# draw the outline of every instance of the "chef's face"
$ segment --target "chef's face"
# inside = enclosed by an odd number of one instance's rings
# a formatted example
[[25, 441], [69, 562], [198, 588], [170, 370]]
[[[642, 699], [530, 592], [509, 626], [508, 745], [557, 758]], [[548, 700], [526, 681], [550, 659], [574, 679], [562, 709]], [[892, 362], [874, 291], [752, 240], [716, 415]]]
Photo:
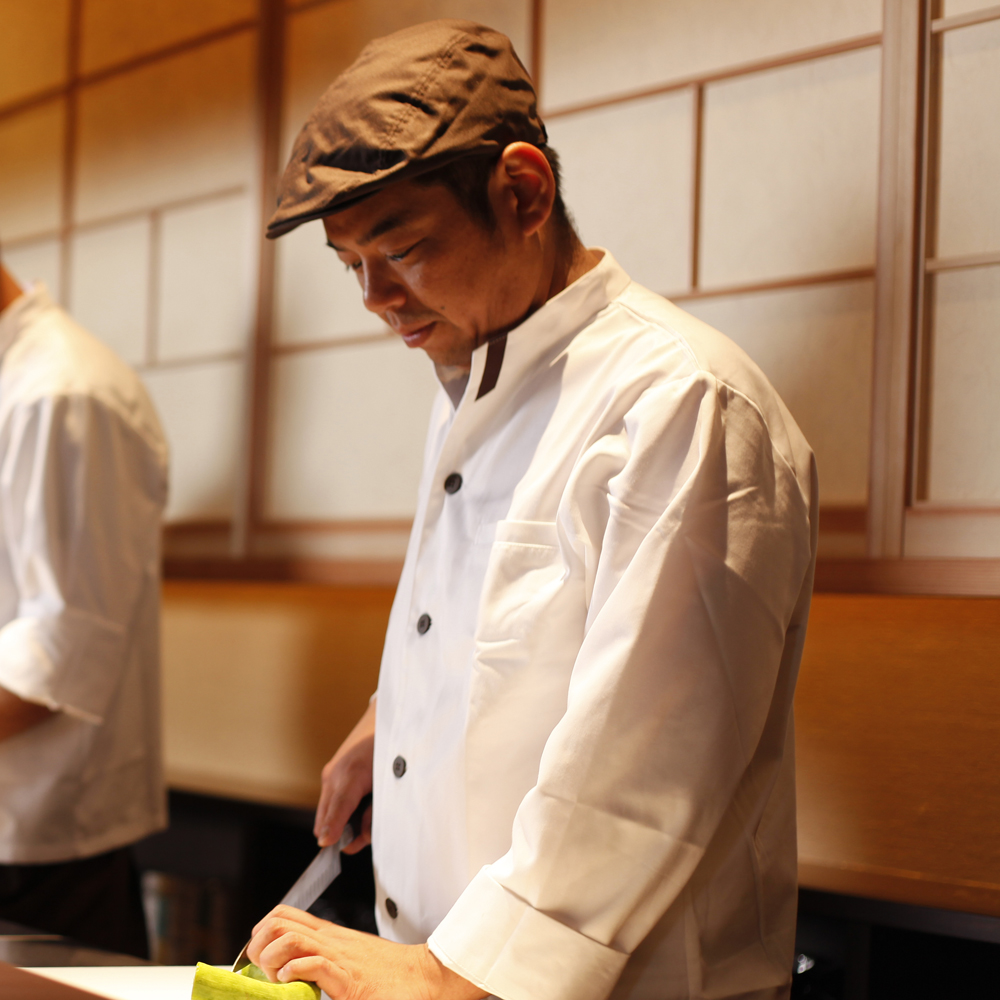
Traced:
[[490, 195], [498, 223], [493, 230], [471, 216], [445, 186], [438, 184], [421, 185], [408, 180], [395, 182], [368, 198], [322, 219], [329, 244], [343, 263], [357, 275], [366, 308], [380, 316], [411, 348], [423, 348], [436, 364], [470, 366], [472, 351], [494, 333], [511, 328], [530, 311], [537, 291], [536, 257], [526, 248], [515, 197], [508, 197], [510, 185], [496, 175], [490, 184]]

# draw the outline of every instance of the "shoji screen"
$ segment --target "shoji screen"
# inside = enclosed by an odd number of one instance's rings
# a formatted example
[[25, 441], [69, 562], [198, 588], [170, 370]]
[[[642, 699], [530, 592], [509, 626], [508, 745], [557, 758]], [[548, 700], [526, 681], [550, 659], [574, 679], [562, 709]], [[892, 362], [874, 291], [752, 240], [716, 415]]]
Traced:
[[974, 21], [979, 3], [946, 3], [945, 18], [937, 24], [931, 54], [931, 114], [927, 145], [928, 174], [921, 395], [917, 402], [916, 424], [918, 429], [914, 499], [906, 519], [905, 554], [912, 556], [1000, 557], [1000, 396], [995, 389], [1000, 382], [1000, 185], [1000, 19], [964, 24], [952, 15], [966, 15]]
[[770, 0], [752, 5], [723, 0], [689, 2], [545, 0], [542, 90], [553, 143], [564, 157], [567, 199], [585, 241], [609, 247], [635, 279], [678, 302], [744, 346], [778, 388], [818, 455], [826, 553], [846, 554], [863, 552], [867, 492], [879, 118], [881, 2], [868, 0], [839, 3]]
[[226, 520], [232, 516], [245, 378], [243, 357], [250, 333], [252, 190], [255, 185], [254, 114], [257, 37], [254, 0], [161, 0], [139, 4], [124, 0], [91, 0], [40, 5], [24, 0], [4, 5], [15, 14], [3, 33], [0, 153], [5, 168], [0, 197], [0, 237], [9, 265], [22, 280], [43, 279], [74, 315], [141, 372], [160, 413], [172, 448], [171, 493], [167, 516], [174, 524]]

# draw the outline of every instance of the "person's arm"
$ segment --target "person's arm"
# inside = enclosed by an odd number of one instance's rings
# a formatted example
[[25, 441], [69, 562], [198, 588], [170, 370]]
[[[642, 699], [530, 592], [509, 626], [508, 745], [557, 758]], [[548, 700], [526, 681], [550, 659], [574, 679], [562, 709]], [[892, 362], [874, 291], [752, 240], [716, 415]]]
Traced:
[[44, 705], [24, 700], [0, 685], [0, 743], [39, 724], [55, 714], [53, 710]]
[[[377, 698], [372, 699], [366, 711], [332, 758], [323, 768], [321, 793], [314, 824], [314, 833], [320, 846], [327, 846], [338, 841], [348, 820], [365, 795], [373, 790], [373, 755]], [[361, 833], [344, 851], [350, 854], [356, 853], [371, 842], [371, 806], [363, 816]]]

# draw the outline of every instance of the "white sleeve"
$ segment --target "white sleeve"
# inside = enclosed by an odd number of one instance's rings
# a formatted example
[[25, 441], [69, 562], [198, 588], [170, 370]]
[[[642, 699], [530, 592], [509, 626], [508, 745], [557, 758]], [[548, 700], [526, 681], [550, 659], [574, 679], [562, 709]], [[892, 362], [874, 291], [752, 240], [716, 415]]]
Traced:
[[125, 664], [131, 622], [144, 575], [155, 570], [159, 552], [159, 523], [166, 490], [165, 472], [156, 454], [120, 416], [95, 399], [80, 395], [44, 397], [9, 414], [0, 472], [0, 520], [18, 598], [17, 616], [0, 629], [0, 684], [22, 698], [100, 724]]
[[[775, 693], [784, 681], [786, 633], [812, 560], [809, 497], [774, 447], [761, 414], [747, 398], [701, 373], [687, 380], [647, 391], [631, 410], [620, 433], [594, 445], [577, 465], [620, 470], [603, 482], [578, 482], [580, 520], [604, 525], [593, 546], [594, 569], [586, 632], [574, 665], [565, 714], [550, 734], [541, 757], [538, 780], [517, 809], [510, 852], [479, 872], [430, 938], [431, 949], [451, 968], [504, 1000], [600, 1000], [610, 992], [631, 953], [684, 889], [712, 839], [760, 743], [774, 700], [790, 701], [791, 690]], [[628, 452], [623, 462], [592, 461], [599, 450]]]

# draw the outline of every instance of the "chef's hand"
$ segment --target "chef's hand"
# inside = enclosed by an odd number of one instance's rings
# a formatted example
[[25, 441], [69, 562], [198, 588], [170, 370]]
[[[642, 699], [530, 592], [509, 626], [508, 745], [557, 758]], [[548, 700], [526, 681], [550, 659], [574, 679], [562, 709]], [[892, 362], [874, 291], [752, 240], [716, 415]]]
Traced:
[[279, 905], [255, 927], [247, 955], [272, 981], [285, 982], [300, 980], [315, 982], [333, 1000], [480, 1000], [490, 995], [442, 964], [426, 945], [403, 945], [333, 924], [291, 907]]
[[[373, 788], [373, 750], [377, 700], [373, 699], [367, 710], [332, 758], [323, 768], [321, 794], [314, 825], [314, 833], [321, 848], [338, 841], [349, 818], [365, 795]], [[371, 821], [372, 811], [370, 806], [363, 815], [361, 832], [344, 851], [349, 854], [357, 853], [371, 842]]]

